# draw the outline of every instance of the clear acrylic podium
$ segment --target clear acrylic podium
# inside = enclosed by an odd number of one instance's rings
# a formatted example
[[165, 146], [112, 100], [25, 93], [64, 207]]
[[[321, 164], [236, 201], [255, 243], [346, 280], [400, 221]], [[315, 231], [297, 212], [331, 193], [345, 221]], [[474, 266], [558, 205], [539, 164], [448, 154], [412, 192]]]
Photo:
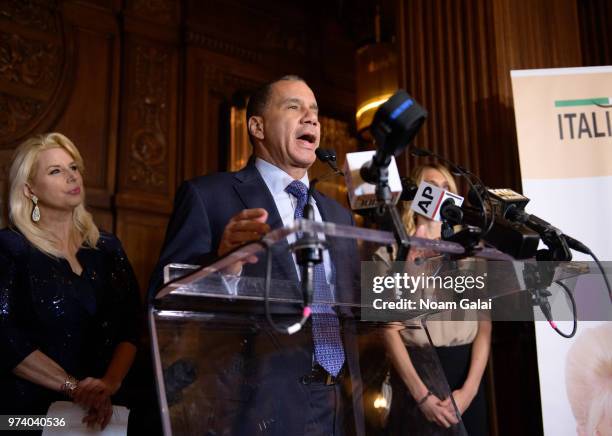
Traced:
[[[429, 390], [440, 399], [450, 398], [458, 423], [447, 429], [425, 420], [415, 403], [407, 415], [415, 434], [440, 435], [466, 435], [427, 328], [427, 321], [449, 311], [439, 308], [402, 310], [378, 319], [372, 313], [369, 282], [362, 278], [373, 272], [363, 268], [379, 248], [395, 243], [392, 233], [297, 219], [293, 225], [270, 232], [261, 243], [252, 243], [206, 267], [172, 264], [164, 269], [164, 287], [159, 291], [149, 312], [153, 354], [164, 431], [166, 435], [213, 435], [302, 434], [305, 404], [300, 405], [304, 379], [312, 364], [312, 336], [310, 323], [293, 335], [280, 334], [270, 326], [265, 313], [267, 252], [271, 260], [271, 275], [268, 288], [269, 316], [278, 324], [289, 325], [300, 318], [303, 301], [299, 280], [287, 279], [287, 267], [295, 269], [288, 243], [306, 231], [315, 233], [335, 247], [343, 246], [342, 256], [330, 248], [334, 266], [332, 286], [335, 301], [314, 301], [333, 308], [338, 315], [347, 359], [339, 383], [342, 407], [338, 412], [343, 434], [388, 434], [386, 427], [390, 403], [410, 394], [397, 388], [389, 395], [388, 382], [391, 365], [386, 357], [400, 338], [417, 372]], [[424, 273], [455, 277], [488, 265], [488, 299], [519, 293], [526, 285], [517, 272], [525, 266], [494, 250], [484, 249], [473, 254], [480, 260], [466, 267], [461, 261], [449, 263], [441, 270], [439, 260], [460, 257], [464, 250], [459, 244], [412, 238], [411, 254], [403, 269], [413, 275]], [[571, 289], [577, 276], [587, 272], [574, 264], [570, 267], [556, 266], [555, 280], [565, 280]], [[453, 311], [453, 320], [470, 319], [488, 315], [481, 310]], [[231, 266], [255, 255], [259, 262], [244, 264], [239, 275], [225, 274]], [[355, 281], [346, 280], [346, 270], [356, 270]], [[388, 267], [379, 263], [372, 265], [382, 271]], [[440, 301], [450, 299], [447, 292], [444, 297], [432, 297]]]

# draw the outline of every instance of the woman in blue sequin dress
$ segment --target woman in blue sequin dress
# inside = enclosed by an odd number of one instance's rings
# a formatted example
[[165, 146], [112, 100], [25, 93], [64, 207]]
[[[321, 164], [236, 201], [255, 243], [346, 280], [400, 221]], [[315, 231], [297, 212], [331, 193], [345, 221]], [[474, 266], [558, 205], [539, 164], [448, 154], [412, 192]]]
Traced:
[[138, 286], [132, 269], [119, 241], [113, 235], [99, 231], [84, 206], [83, 163], [80, 153], [68, 138], [58, 133], [36, 136], [25, 142], [16, 150], [10, 172], [9, 214], [11, 227], [0, 231], [0, 377], [0, 414], [45, 414], [53, 401], [71, 399], [84, 408], [88, 424], [106, 426], [112, 414], [112, 405], [122, 394], [122, 383], [133, 362], [140, 334], [141, 316]]

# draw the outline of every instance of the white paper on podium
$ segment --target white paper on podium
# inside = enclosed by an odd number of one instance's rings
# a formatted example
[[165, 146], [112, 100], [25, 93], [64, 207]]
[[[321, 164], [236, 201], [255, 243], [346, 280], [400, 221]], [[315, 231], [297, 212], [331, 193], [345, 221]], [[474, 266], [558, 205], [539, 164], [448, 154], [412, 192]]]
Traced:
[[42, 436], [50, 435], [77, 436], [85, 434], [91, 435], [110, 436], [127, 436], [128, 419], [130, 410], [123, 406], [113, 406], [113, 413], [110, 422], [104, 430], [100, 432], [99, 425], [89, 429], [82, 421], [86, 414], [85, 410], [75, 403], [67, 401], [58, 401], [51, 404], [47, 413], [47, 417], [65, 419], [66, 426], [59, 427], [45, 427]]

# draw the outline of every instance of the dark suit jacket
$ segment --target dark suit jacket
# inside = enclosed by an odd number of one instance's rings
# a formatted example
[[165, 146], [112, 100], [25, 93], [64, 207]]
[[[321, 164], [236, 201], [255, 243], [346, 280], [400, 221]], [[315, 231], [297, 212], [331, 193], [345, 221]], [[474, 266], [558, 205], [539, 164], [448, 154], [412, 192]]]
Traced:
[[[149, 295], [151, 299], [161, 287], [163, 278], [163, 267], [170, 263], [183, 263], [197, 265], [211, 264], [217, 257], [217, 250], [225, 227], [231, 218], [244, 209], [262, 208], [268, 211], [267, 222], [272, 229], [280, 228], [283, 224], [272, 197], [263, 179], [254, 165], [249, 165], [236, 173], [220, 173], [196, 178], [185, 182], [180, 186], [175, 198], [174, 210], [167, 229], [164, 245], [157, 265], [152, 276], [149, 287]], [[355, 301], [355, 295], [350, 292], [355, 285], [359, 267], [355, 242], [344, 238], [330, 238], [330, 257], [336, 268], [336, 284], [345, 294], [337, 296], [338, 300]], [[316, 191], [313, 195], [322, 218], [326, 222], [348, 225], [354, 225], [351, 213], [333, 200]], [[277, 278], [297, 281], [297, 276], [292, 258], [287, 251], [286, 256], [274, 256], [274, 270], [277, 274]], [[256, 265], [248, 270], [250, 276], [264, 276], [264, 265]]]
[[[308, 325], [301, 333], [290, 337], [267, 332], [251, 336], [245, 349], [266, 351], [252, 351], [255, 358], [236, 366], [247, 369], [239, 374], [226, 374], [219, 377], [225, 380], [241, 380], [240, 386], [226, 389], [235, 393], [235, 397], [226, 399], [240, 405], [237, 412], [227, 412], [237, 434], [302, 434], [310, 403], [309, 390], [299, 383], [299, 377], [310, 372], [313, 346], [310, 329]], [[272, 196], [258, 170], [252, 164], [235, 173], [221, 173], [200, 177], [183, 183], [177, 193], [162, 252], [149, 286], [149, 294], [152, 298], [162, 285], [163, 266], [171, 262], [202, 265], [212, 263], [217, 257], [217, 251], [225, 226], [232, 217], [244, 209], [262, 208], [268, 211], [268, 223], [273, 230], [283, 225]], [[330, 245], [330, 256], [335, 268], [337, 300], [357, 301], [359, 262], [356, 242], [343, 238], [327, 238]], [[363, 413], [361, 406], [361, 386], [354, 329], [349, 327], [343, 331], [348, 364], [351, 374], [352, 405], [347, 404], [351, 421], [355, 417], [355, 433], [359, 434]], [[354, 225], [351, 213], [336, 202], [315, 191], [314, 197], [323, 221], [347, 225]], [[298, 281], [295, 266], [289, 251], [273, 256], [273, 270], [279, 279]], [[246, 265], [243, 275], [264, 277], [264, 265]], [[216, 404], [216, 411], [225, 408], [227, 404]]]

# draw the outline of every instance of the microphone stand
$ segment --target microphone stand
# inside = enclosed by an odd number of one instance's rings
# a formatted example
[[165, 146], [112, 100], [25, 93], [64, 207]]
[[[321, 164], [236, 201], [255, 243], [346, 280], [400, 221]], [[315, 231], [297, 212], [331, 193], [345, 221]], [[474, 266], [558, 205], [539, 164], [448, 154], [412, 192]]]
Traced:
[[388, 165], [384, 166], [373, 165], [369, 169], [370, 173], [373, 169], [376, 173], [375, 192], [377, 200], [383, 203], [383, 210], [390, 215], [393, 226], [393, 232], [398, 246], [398, 250], [395, 261], [400, 262], [404, 262], [407, 258], [411, 245], [410, 240], [400, 215], [393, 201], [392, 192], [389, 185], [389, 176]]
[[[323, 250], [328, 249], [328, 243], [324, 240], [319, 239], [316, 233], [308, 232], [304, 232], [292, 245], [292, 249], [296, 257], [296, 262], [300, 267], [303, 298], [305, 307], [309, 307], [312, 303], [314, 287], [314, 267], [323, 261]], [[315, 178], [308, 192], [308, 201], [304, 208], [304, 219], [314, 221], [314, 210], [310, 202], [311, 195], [317, 180]]]
[[[266, 252], [266, 276], [264, 293], [265, 297], [265, 313], [269, 324], [279, 333], [291, 335], [297, 333], [306, 323], [312, 312], [311, 306], [314, 292], [314, 266], [323, 261], [323, 250], [328, 249], [328, 242], [321, 240], [316, 235], [311, 232], [303, 232], [289, 248], [295, 253], [296, 261], [300, 268], [301, 276], [301, 283], [304, 305], [301, 316], [299, 321], [287, 326], [280, 326], [275, 323], [270, 312], [269, 305], [270, 281], [272, 272], [272, 257], [269, 248]], [[318, 180], [314, 179], [311, 183], [307, 195], [307, 201], [304, 207], [303, 217], [314, 222], [314, 210], [310, 204], [314, 189]], [[335, 152], [332, 150], [324, 150], [324, 154], [318, 151], [317, 156], [320, 160], [328, 163], [333, 168], [335, 173], [343, 174], [333, 165], [329, 161], [333, 160], [335, 164]]]

